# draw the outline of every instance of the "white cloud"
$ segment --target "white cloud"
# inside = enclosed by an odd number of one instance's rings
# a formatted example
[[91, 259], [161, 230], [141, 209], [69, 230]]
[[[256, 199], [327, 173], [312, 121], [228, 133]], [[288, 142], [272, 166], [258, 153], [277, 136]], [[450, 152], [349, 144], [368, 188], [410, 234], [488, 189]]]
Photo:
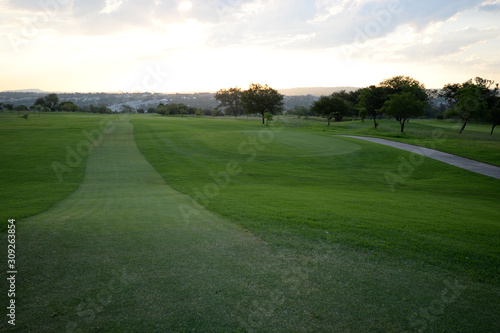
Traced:
[[105, 6], [100, 12], [99, 10], [99, 14], [109, 14], [118, 10], [123, 4], [123, 0], [105, 0]]
[[[448, 75], [459, 67], [458, 63], [465, 62], [470, 69], [500, 75], [498, 68], [500, 41], [497, 37], [499, 28], [496, 8], [500, 6], [500, 0], [351, 0], [83, 0], [77, 1], [65, 0], [71, 6], [62, 7], [43, 28], [39, 28], [34, 38], [29, 38], [19, 57], [8, 50], [1, 54], [4, 63], [9, 63], [11, 68], [0, 68], [0, 77], [12, 77], [24, 67], [24, 63], [42, 64], [48, 71], [63, 65], [65, 71], [74, 73], [67, 79], [66, 85], [74, 84], [76, 77], [90, 78], [92, 73], [111, 85], [116, 84], [135, 71], [140, 71], [144, 63], [158, 62], [167, 64], [173, 82], [184, 90], [191, 84], [226, 86], [234, 82], [242, 86], [252, 81], [265, 81], [278, 87], [285, 85], [354, 85], [373, 84], [390, 75], [406, 74], [405, 69], [410, 69], [427, 76]], [[2, 47], [9, 42], [4, 36], [19, 35], [27, 26], [21, 18], [31, 19], [42, 16], [44, 12], [36, 0], [0, 1], [4, 8], [0, 13], [0, 42]], [[33, 66], [24, 72], [27, 81], [32, 70], [42, 77], [41, 70]], [[94, 83], [89, 79], [87, 90], [91, 90]], [[62, 76], [57, 84], [65, 81]]]

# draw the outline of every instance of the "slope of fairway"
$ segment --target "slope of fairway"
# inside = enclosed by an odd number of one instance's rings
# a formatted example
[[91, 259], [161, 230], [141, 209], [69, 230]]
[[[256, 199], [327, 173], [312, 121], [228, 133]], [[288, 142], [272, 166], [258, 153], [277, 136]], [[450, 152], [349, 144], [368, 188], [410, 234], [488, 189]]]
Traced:
[[[26, 332], [168, 332], [172, 331], [231, 332], [295, 331], [300, 332], [395, 332], [425, 330], [464, 332], [477, 331], [485, 332], [498, 330], [498, 312], [494, 309], [499, 290], [496, 284], [479, 283], [454, 273], [418, 261], [402, 259], [374, 252], [357, 251], [316, 238], [317, 248], [311, 248], [308, 240], [318, 234], [293, 233], [297, 239], [296, 248], [278, 246], [280, 242], [266, 243], [233, 223], [196, 205], [192, 198], [172, 190], [158, 173], [143, 157], [135, 144], [132, 126], [126, 118], [113, 122], [113, 129], [88, 157], [85, 178], [76, 192], [45, 213], [17, 222], [17, 322], [13, 330], [2, 320], [0, 330]], [[188, 152], [185, 145], [155, 155], [173, 163], [165, 165], [181, 181], [188, 181], [193, 174], [187, 166], [198, 167], [205, 163], [208, 169], [217, 161], [234, 174], [239, 169], [217, 154], [204, 156], [199, 144], [191, 142], [209, 131], [211, 124], [203, 131], [199, 128], [187, 136], [186, 128], [172, 128], [172, 133], [196, 150]], [[190, 156], [190, 163], [184, 164], [184, 179], [172, 165], [183, 162], [180, 153]], [[278, 220], [282, 227], [271, 229], [279, 237], [290, 234], [290, 226]], [[249, 203], [238, 196], [232, 201], [237, 209]], [[149, 155], [156, 147], [150, 143], [144, 149]], [[277, 213], [290, 218], [290, 209]], [[255, 214], [257, 223], [264, 221], [261, 215]], [[241, 175], [250, 166], [241, 164]], [[158, 139], [159, 144], [165, 144], [163, 133]], [[140, 140], [144, 140], [144, 132], [139, 128]], [[149, 118], [136, 118], [149, 122]]]

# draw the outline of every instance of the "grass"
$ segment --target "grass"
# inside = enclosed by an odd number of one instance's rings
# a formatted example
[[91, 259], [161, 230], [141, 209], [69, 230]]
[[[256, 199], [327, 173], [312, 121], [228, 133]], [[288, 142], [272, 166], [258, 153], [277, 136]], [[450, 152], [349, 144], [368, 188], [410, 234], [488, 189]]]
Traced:
[[[395, 192], [391, 191], [386, 179], [386, 172], [398, 173], [401, 158], [410, 155], [388, 147], [342, 138], [335, 138], [321, 132], [259, 129], [242, 121], [233, 121], [229, 127], [227, 121], [178, 120], [174, 118], [152, 122], [148, 119], [134, 121], [138, 144], [146, 158], [174, 188], [195, 198], [209, 209], [237, 221], [242, 225], [273, 243], [299, 247], [338, 243], [383, 251], [407, 258], [419, 259], [487, 280], [498, 279], [498, 259], [499, 226], [496, 222], [500, 216], [497, 206], [499, 181], [428, 159], [400, 184]], [[222, 176], [213, 176], [226, 170], [228, 161], [236, 163], [242, 171], [228, 181]]]
[[[495, 165], [500, 166], [500, 130], [491, 135], [491, 125], [473, 123], [468, 125], [462, 134], [457, 134], [462, 123], [451, 120], [411, 120], [405, 127], [405, 133], [400, 132], [399, 123], [393, 120], [387, 119], [378, 120], [379, 127], [375, 130], [372, 120], [360, 121], [349, 121], [338, 123], [332, 123], [331, 128], [327, 128], [325, 123], [317, 119], [296, 120], [294, 125], [301, 127], [325, 131], [332, 134], [346, 134], [364, 136], [378, 137], [435, 149], [475, 160]], [[283, 117], [289, 128], [291, 122], [289, 118]]]
[[[392, 192], [385, 179], [385, 171], [397, 170], [404, 152], [358, 140], [332, 137], [335, 131], [312, 127], [263, 129], [256, 120], [166, 118], [145, 115], [131, 117], [131, 121], [113, 119], [114, 128], [87, 158], [85, 176], [77, 190], [42, 214], [18, 220], [18, 324], [12, 331], [68, 331], [83, 332], [166, 331], [243, 332], [247, 331], [394, 332], [425, 330], [464, 332], [492, 332], [498, 330], [497, 296], [500, 292], [498, 281], [498, 181], [427, 159]], [[90, 118], [55, 115], [54, 122], [81, 127]], [[12, 133], [21, 136], [29, 132], [34, 142], [41, 141], [47, 132], [33, 132], [31, 128], [19, 128]], [[25, 158], [35, 164], [53, 160], [37, 154]], [[452, 299], [443, 300], [451, 285], [455, 286]], [[13, 155], [12, 149], [2, 150], [3, 157]], [[57, 183], [45, 182], [46, 193]], [[106, 116], [93, 116], [94, 120], [111, 119]], [[3, 320], [0, 331], [9, 330]], [[67, 137], [58, 143], [70, 144]], [[19, 188], [20, 178], [11, 187]], [[193, 203], [194, 196], [204, 207]], [[76, 134], [72, 146], [80, 141]]]
[[[80, 143], [89, 142], [83, 131], [93, 134], [96, 130], [102, 130], [100, 122], [113, 118], [86, 114], [66, 114], [44, 113], [41, 117], [33, 116], [26, 120], [18, 117], [16, 113], [0, 112], [0, 149], [2, 156], [0, 160], [0, 169], [2, 173], [0, 180], [2, 208], [0, 212], [0, 220], [19, 219], [41, 213], [76, 190], [84, 176], [85, 161], [88, 154], [80, 154], [81, 161], [74, 156], [68, 161], [76, 163], [69, 167], [66, 160], [68, 156], [68, 149], [76, 151]], [[59, 172], [64, 181], [60, 181], [53, 167], [54, 162], [60, 163], [61, 171], [64, 164], [69, 170]], [[88, 151], [88, 147], [82, 144], [81, 149], [82, 153]], [[6, 226], [3, 222], [0, 226], [0, 231], [6, 230]]]

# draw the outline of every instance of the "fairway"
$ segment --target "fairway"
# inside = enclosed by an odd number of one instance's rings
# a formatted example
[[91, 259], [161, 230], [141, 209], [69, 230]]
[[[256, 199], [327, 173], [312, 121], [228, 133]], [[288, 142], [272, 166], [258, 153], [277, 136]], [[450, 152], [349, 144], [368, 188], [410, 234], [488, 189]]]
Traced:
[[[86, 161], [84, 178], [76, 191], [44, 213], [17, 221], [18, 286], [16, 327], [0, 326], [0, 331], [75, 332], [153, 332], [157, 331], [248, 332], [276, 331], [287, 332], [404, 332], [423, 331], [492, 332], [498, 328], [497, 297], [500, 291], [497, 281], [498, 246], [498, 210], [493, 204], [498, 197], [496, 185], [483, 176], [446, 166], [447, 176], [443, 176], [441, 163], [429, 160], [394, 193], [386, 186], [384, 171], [398, 166], [399, 150], [308, 130], [296, 131], [274, 127], [263, 129], [252, 121], [170, 118], [131, 116], [111, 119], [110, 129], [101, 142], [93, 148]], [[196, 196], [208, 186], [219, 185], [218, 194], [205, 201]], [[232, 175], [225, 187], [221, 185], [224, 170]], [[463, 177], [463, 184], [446, 185], [455, 177]], [[475, 208], [460, 211], [466, 202]]]
[[[279, 130], [268, 131], [256, 130], [231, 132], [225, 131], [204, 133], [195, 137], [192, 143], [206, 145], [207, 148], [228, 153], [239, 154], [245, 153], [253, 143], [257, 143], [262, 147], [258, 155], [273, 156], [298, 157], [327, 156], [349, 154], [361, 148], [359, 145], [348, 141], [309, 133], [285, 131], [278, 129]], [[220, 145], [221, 140], [227, 142], [227, 145]], [[268, 144], [272, 142], [272, 146]]]

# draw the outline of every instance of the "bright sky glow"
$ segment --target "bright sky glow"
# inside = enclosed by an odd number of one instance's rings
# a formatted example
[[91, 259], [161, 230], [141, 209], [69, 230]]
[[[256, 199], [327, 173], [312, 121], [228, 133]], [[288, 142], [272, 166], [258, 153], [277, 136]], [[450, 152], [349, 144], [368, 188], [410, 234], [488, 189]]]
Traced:
[[37, 88], [49, 91], [109, 92], [122, 91], [154, 91], [161, 92], [214, 91], [235, 86], [246, 88], [252, 82], [266, 84], [276, 88], [331, 86], [365, 86], [378, 83], [384, 79], [396, 75], [410, 75], [431, 88], [441, 88], [445, 83], [460, 82], [478, 76], [500, 82], [500, 33], [499, 28], [500, 0], [421, 0], [193, 0], [189, 1], [171, 0], [0, 0], [0, 90]]

